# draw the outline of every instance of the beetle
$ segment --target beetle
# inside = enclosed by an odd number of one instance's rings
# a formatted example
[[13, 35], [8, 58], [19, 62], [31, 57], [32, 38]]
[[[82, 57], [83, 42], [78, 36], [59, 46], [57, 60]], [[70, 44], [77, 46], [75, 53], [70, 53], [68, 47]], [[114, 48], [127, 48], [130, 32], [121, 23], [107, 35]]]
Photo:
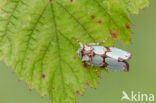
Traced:
[[107, 47], [99, 46], [99, 44], [104, 43], [107, 39], [101, 42], [93, 43], [86, 44], [84, 45], [78, 40], [77, 40], [79, 43], [81, 48], [78, 49], [77, 53], [80, 58], [81, 58], [82, 62], [84, 62], [84, 64], [89, 65], [101, 67], [115, 71], [119, 71], [128, 72], [129, 70], [129, 64], [126, 62], [131, 58], [131, 54], [129, 52], [113, 47]]

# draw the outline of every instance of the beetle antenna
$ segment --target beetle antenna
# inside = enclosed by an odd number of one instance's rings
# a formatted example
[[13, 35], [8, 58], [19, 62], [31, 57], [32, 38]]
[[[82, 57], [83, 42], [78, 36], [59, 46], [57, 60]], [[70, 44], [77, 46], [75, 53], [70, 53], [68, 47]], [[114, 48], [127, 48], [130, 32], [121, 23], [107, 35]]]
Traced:
[[73, 37], [72, 38], [74, 39], [78, 42], [81, 48], [85, 47], [83, 45], [77, 38]]
[[86, 44], [90, 46], [97, 45], [98, 45], [106, 42], [110, 36], [106, 37], [106, 39], [100, 42], [92, 43], [91, 43]]
[[107, 41], [110, 36], [109, 36], [105, 38], [106, 39], [101, 42], [99, 42], [99, 44], [104, 43]]

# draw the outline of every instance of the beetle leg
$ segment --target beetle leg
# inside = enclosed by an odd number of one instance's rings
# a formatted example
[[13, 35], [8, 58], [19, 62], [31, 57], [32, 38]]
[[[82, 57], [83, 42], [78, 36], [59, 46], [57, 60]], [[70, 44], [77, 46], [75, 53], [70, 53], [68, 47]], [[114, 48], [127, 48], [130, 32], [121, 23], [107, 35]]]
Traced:
[[91, 46], [97, 45], [96, 46], [102, 43], [105, 43], [108, 39], [110, 37], [109, 35], [106, 39], [101, 42], [93, 43], [89, 43], [86, 45]]

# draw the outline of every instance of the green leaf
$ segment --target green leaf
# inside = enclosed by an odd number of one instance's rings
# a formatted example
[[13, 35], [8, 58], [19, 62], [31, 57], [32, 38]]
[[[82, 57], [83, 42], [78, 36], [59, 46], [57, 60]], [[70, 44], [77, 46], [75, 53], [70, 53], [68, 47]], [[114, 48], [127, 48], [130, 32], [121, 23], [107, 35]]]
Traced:
[[11, 65], [18, 76], [21, 80], [25, 79], [28, 84], [30, 88], [36, 88], [40, 92], [42, 96], [48, 94], [51, 99], [53, 103], [71, 103], [75, 101], [78, 94], [83, 94], [86, 87], [88, 85], [95, 88], [98, 81], [98, 78], [101, 74], [102, 69], [100, 68], [91, 67], [85, 68], [83, 64], [76, 54], [76, 50], [80, 47], [76, 40], [71, 37], [75, 37], [83, 43], [98, 42], [103, 40], [107, 37], [111, 35], [111, 36], [103, 46], [112, 46], [116, 40], [122, 40], [124, 45], [130, 43], [130, 36], [131, 32], [130, 27], [132, 24], [129, 18], [129, 13], [136, 14], [141, 9], [149, 5], [148, 0], [0, 0], [0, 58], [5, 59], [7, 64]]

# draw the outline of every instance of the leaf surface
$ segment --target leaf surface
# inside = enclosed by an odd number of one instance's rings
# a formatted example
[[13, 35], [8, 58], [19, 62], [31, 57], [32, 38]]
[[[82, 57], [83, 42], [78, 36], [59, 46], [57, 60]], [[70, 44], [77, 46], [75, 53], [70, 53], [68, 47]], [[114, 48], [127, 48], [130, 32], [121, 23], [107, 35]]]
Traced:
[[80, 47], [76, 40], [72, 38], [76, 38], [83, 43], [99, 42], [110, 36], [111, 36], [103, 46], [112, 46], [116, 40], [122, 40], [124, 44], [130, 43], [130, 37], [131, 31], [130, 27], [132, 24], [129, 18], [129, 14], [137, 14], [139, 10], [149, 5], [148, 0], [0, 0], [0, 58], [5, 59], [7, 64], [12, 65], [13, 69], [21, 80], [25, 79], [30, 88], [35, 88], [39, 91], [42, 96], [47, 94], [51, 99], [53, 103], [73, 103], [76, 99], [76, 95], [83, 94], [86, 87], [88, 85], [95, 88], [102, 70], [98, 68], [93, 67], [85, 68], [83, 64], [76, 54], [77, 49]]

